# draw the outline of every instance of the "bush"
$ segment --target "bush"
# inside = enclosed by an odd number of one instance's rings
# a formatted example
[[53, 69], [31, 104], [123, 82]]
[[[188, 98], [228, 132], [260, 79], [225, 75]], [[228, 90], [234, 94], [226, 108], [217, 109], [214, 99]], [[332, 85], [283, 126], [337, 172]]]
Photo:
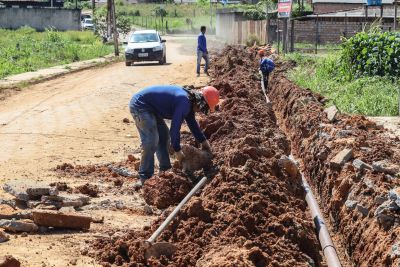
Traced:
[[371, 76], [383, 76], [400, 77], [400, 32], [383, 32], [376, 30], [368, 32], [361, 32], [350, 38], [345, 40], [342, 45], [341, 61], [344, 75], [349, 79], [354, 77]]
[[260, 40], [256, 35], [252, 34], [250, 35], [249, 35], [246, 41], [246, 45], [249, 46], [253, 46], [255, 42], [257, 44], [255, 45], [260, 45]]

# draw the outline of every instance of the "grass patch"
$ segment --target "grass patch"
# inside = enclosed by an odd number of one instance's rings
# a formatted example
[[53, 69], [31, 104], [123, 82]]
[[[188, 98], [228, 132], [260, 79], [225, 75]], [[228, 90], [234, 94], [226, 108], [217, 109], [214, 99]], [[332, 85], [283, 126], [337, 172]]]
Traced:
[[59, 65], [95, 58], [109, 54], [113, 51], [112, 47], [105, 45], [91, 32], [70, 31], [64, 32], [58, 32], [50, 30], [43, 32], [36, 32], [33, 28], [24, 27], [17, 30], [6, 30], [0, 29], [0, 79], [10, 75], [31, 71], [35, 71], [39, 69]]
[[308, 88], [329, 98], [331, 103], [333, 103], [342, 111], [348, 113], [360, 114], [370, 116], [394, 116], [398, 115], [398, 100], [400, 84], [399, 80], [387, 77], [374, 76], [370, 77], [361, 77], [356, 79], [350, 80], [343, 79], [338, 66], [340, 57], [339, 53], [330, 53], [323, 57], [318, 57], [297, 53], [287, 54], [285, 58], [294, 60], [298, 63], [297, 67], [288, 73], [288, 78], [303, 88]]
[[[199, 32], [200, 26], [205, 25], [208, 29], [210, 26], [211, 13], [209, 5], [187, 4], [174, 4], [168, 3], [163, 5], [163, 9], [165, 10], [162, 29], [165, 29], [166, 21], [170, 32], [178, 31], [181, 32]], [[127, 5], [117, 0], [116, 9], [118, 18], [122, 16], [127, 18], [132, 26], [137, 26], [150, 29], [161, 29], [161, 18], [159, 15], [160, 4], [146, 3]], [[215, 29], [216, 21], [216, 7], [220, 7], [220, 4], [216, 5], [214, 3], [212, 10], [212, 21], [213, 29]]]

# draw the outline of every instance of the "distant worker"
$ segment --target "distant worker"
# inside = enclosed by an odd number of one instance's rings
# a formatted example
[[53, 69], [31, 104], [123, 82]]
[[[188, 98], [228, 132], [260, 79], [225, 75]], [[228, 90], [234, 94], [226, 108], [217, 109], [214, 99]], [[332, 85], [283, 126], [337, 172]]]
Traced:
[[258, 54], [260, 58], [259, 63], [259, 68], [262, 74], [263, 78], [263, 82], [265, 90], [267, 90], [268, 86], [268, 84], [269, 74], [274, 70], [275, 66], [275, 65], [272, 59], [266, 56], [265, 49], [264, 51], [263, 49], [258, 51]]
[[[168, 150], [169, 140], [175, 153], [175, 158], [181, 163], [188, 155], [184, 155], [181, 149], [180, 140], [180, 130], [184, 119], [195, 138], [201, 145], [202, 149], [211, 152], [211, 147], [204, 134], [201, 130], [195, 118], [195, 113], [200, 111], [206, 115], [210, 112], [214, 112], [215, 108], [219, 101], [219, 93], [217, 89], [211, 86], [207, 86], [198, 91], [185, 88], [180, 86], [168, 85], [156, 85], [145, 88], [132, 96], [129, 106], [141, 139], [141, 146], [142, 150], [139, 171], [140, 182], [137, 186], [142, 186], [146, 180], [152, 177], [154, 173], [154, 154], [158, 157], [160, 171], [165, 171], [171, 168], [170, 158]], [[164, 119], [171, 119], [171, 126], [169, 130]]]
[[207, 45], [205, 34], [206, 30], [206, 26], [201, 26], [200, 30], [201, 32], [198, 37], [197, 56], [197, 67], [196, 71], [197, 73], [197, 77], [201, 76], [200, 75], [200, 71], [201, 59], [204, 58], [205, 62], [204, 72], [208, 77], [209, 75], [208, 71], [209, 63], [209, 58], [208, 54]]

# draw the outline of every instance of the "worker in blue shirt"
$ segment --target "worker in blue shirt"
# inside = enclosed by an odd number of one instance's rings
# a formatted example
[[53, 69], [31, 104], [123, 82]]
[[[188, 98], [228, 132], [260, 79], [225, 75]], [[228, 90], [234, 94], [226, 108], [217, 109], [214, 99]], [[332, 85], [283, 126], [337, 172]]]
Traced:
[[275, 66], [274, 61], [270, 58], [267, 55], [264, 49], [258, 51], [259, 61], [259, 68], [262, 74], [263, 82], [265, 90], [268, 90], [268, 86], [269, 74], [274, 70]]
[[[175, 158], [181, 162], [189, 155], [184, 155], [181, 149], [180, 140], [180, 130], [184, 119], [195, 138], [201, 145], [202, 149], [212, 152], [210, 146], [199, 126], [195, 118], [195, 112], [201, 111], [207, 115], [209, 111], [214, 112], [219, 100], [219, 93], [216, 88], [209, 86], [202, 88], [201, 92], [174, 85], [155, 85], [143, 89], [132, 96], [129, 106], [141, 139], [142, 152], [139, 170], [140, 186], [148, 179], [152, 177], [154, 173], [154, 154], [158, 157], [160, 171], [170, 170], [171, 166], [168, 150], [169, 139], [175, 154]], [[169, 130], [164, 119], [171, 119], [171, 126]]]
[[201, 29], [201, 32], [198, 37], [197, 56], [197, 67], [196, 71], [197, 73], [197, 77], [201, 76], [200, 75], [200, 69], [201, 59], [204, 58], [205, 62], [204, 72], [208, 77], [209, 75], [208, 71], [209, 63], [209, 59], [207, 47], [206, 38], [205, 36], [206, 28], [205, 26], [201, 26], [200, 31]]

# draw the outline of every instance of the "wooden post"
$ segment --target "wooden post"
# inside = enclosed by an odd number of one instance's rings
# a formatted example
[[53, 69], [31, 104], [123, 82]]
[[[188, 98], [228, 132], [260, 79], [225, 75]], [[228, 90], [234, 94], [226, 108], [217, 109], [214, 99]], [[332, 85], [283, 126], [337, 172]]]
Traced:
[[107, 34], [106, 32], [107, 38], [107, 42], [109, 37], [110, 39], [111, 35], [111, 0], [107, 0], [107, 16], [106, 20], [107, 28]]
[[394, 23], [393, 28], [395, 32], [397, 28], [397, 0], [395, 0], [394, 3]]
[[347, 12], [346, 14], [345, 12], [345, 26], [344, 37], [347, 38], [348, 24]]
[[280, 42], [280, 36], [279, 23], [279, 19], [277, 19], [277, 36], [278, 48], [277, 50], [279, 56]]
[[380, 7], [380, 17], [382, 20], [383, 16], [383, 3]]
[[92, 2], [92, 16], [94, 16], [95, 12], [95, 0], [90, 1]]
[[283, 52], [284, 54], [287, 53], [287, 41], [288, 25], [288, 20], [289, 19], [285, 18], [283, 20], [283, 31], [282, 35], [283, 43]]
[[113, 30], [114, 48], [115, 56], [119, 56], [119, 52], [118, 37], [118, 31], [116, 25], [116, 19], [115, 4], [114, 0], [111, 0], [111, 4], [112, 10], [111, 15], [112, 13], [112, 24]]
[[319, 27], [318, 14], [317, 17], [315, 21], [315, 54], [317, 54], [318, 46], [319, 38], [318, 34], [319, 36]]
[[295, 33], [294, 29], [295, 25], [295, 20], [291, 20], [291, 24], [290, 39], [290, 52], [294, 52]]

